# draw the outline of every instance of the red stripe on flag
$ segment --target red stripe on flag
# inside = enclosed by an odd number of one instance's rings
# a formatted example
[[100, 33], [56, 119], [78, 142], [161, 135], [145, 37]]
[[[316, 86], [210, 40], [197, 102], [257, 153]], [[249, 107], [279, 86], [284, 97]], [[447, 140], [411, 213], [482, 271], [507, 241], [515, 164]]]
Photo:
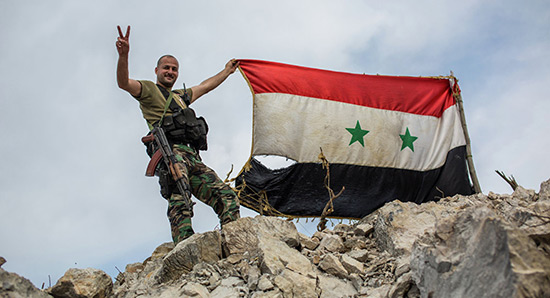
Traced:
[[364, 75], [324, 70], [266, 61], [256, 60], [239, 60], [241, 69], [255, 94], [266, 93], [282, 93], [336, 101], [380, 109], [391, 110], [415, 114], [440, 117], [446, 109], [455, 104], [448, 79], [368, 75]]

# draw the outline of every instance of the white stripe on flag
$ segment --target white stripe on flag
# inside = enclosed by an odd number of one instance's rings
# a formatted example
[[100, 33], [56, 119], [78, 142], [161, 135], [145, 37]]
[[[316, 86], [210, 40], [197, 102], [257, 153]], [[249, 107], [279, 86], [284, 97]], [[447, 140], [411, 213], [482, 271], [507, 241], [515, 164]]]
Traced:
[[[448, 151], [459, 146], [466, 145], [456, 105], [447, 109], [440, 118], [371, 108], [327, 100], [277, 93], [255, 94], [254, 104], [253, 155], [275, 155], [284, 156], [300, 162], [319, 162], [318, 157], [321, 147], [324, 154], [331, 163], [350, 164], [366, 166], [396, 168], [424, 171], [441, 167], [445, 162]], [[363, 137], [364, 147], [357, 141], [351, 144], [352, 134], [345, 128], [355, 128], [358, 120], [362, 130], [370, 131]], [[414, 151], [409, 147], [402, 148], [403, 142], [400, 135], [405, 135], [407, 127], [411, 136], [418, 138], [412, 143]]]

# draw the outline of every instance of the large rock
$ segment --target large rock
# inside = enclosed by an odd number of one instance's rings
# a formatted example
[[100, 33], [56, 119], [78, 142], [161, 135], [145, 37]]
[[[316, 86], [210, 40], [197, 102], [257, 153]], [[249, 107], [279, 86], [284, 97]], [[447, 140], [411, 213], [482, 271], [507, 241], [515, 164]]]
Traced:
[[326, 254], [321, 260], [318, 267], [327, 273], [336, 276], [340, 278], [347, 278], [348, 276], [348, 272], [338, 258], [332, 254]]
[[411, 249], [415, 239], [426, 232], [433, 230], [436, 222], [436, 218], [434, 212], [440, 213], [443, 207], [431, 202], [421, 205], [413, 203], [404, 203], [397, 200], [387, 204], [377, 211], [377, 219], [374, 230], [374, 235], [379, 246], [383, 250], [387, 251], [394, 256], [399, 256], [405, 254], [410, 254]]
[[181, 295], [185, 297], [195, 297], [206, 298], [210, 297], [210, 295], [208, 289], [204, 286], [198, 283], [193, 282], [189, 282], [184, 286], [182, 288]]
[[500, 220], [495, 212], [487, 208], [480, 208], [475, 207], [466, 209], [456, 216], [450, 217], [440, 222], [434, 231], [430, 231], [415, 243], [411, 256], [411, 270], [422, 297], [550, 297], [550, 260], [543, 255], [537, 248], [533, 240], [520, 230], [511, 226]]
[[[38, 289], [27, 279], [18, 275], [18, 274], [8, 272], [1, 268], [0, 269], [0, 297], [5, 298], [21, 298], [25, 297], [32, 298], [53, 298], [50, 295]], [[5, 258], [0, 258], [3, 259], [5, 262]]]
[[550, 180], [548, 180], [541, 183], [539, 193], [539, 200], [550, 200]]
[[288, 246], [296, 248], [300, 246], [300, 237], [296, 228], [292, 222], [287, 221], [274, 217], [257, 216], [254, 218], [246, 217], [226, 224], [223, 229], [224, 243], [224, 248], [228, 255], [233, 254], [240, 254], [252, 251], [257, 247], [261, 238], [271, 238], [285, 242]]
[[302, 275], [291, 270], [286, 269], [275, 277], [274, 280], [275, 285], [284, 293], [284, 297], [318, 297], [320, 293], [320, 289], [317, 286], [317, 278]]
[[177, 279], [183, 274], [191, 271], [195, 265], [201, 262], [212, 263], [219, 261], [222, 257], [221, 236], [217, 231], [214, 231], [201, 234], [195, 234], [181, 242], [164, 257], [162, 264], [155, 277], [155, 280], [161, 283]]
[[48, 290], [50, 294], [56, 298], [103, 298], [110, 297], [112, 293], [113, 287], [112, 279], [107, 274], [101, 270], [90, 268], [83, 269], [71, 268], [63, 275], [53, 287]]
[[173, 292], [173, 289], [159, 289], [155, 288], [157, 283], [154, 279], [154, 273], [156, 273], [162, 265], [164, 257], [175, 247], [174, 242], [168, 242], [162, 244], [155, 249], [151, 256], [141, 263], [140, 262], [127, 265], [125, 271], [119, 274], [116, 278], [113, 291], [116, 298], [132, 298], [137, 296], [144, 297], [161, 297], [163, 294], [169, 297], [169, 293]]
[[312, 277], [315, 277], [314, 268], [309, 259], [293, 248], [289, 247], [286, 243], [271, 237], [262, 237], [258, 239], [255, 253], [258, 257], [261, 272], [273, 275], [278, 275], [286, 269], [289, 269], [300, 274]]
[[358, 293], [352, 284], [346, 280], [339, 279], [333, 276], [320, 274], [318, 277], [318, 286], [320, 290], [320, 297], [324, 298], [339, 297], [356, 297]]
[[344, 243], [341, 237], [335, 234], [334, 235], [330, 234], [329, 235], [325, 235], [320, 242], [319, 246], [315, 249], [322, 251], [334, 253], [339, 253], [344, 252], [346, 248], [345, 247]]

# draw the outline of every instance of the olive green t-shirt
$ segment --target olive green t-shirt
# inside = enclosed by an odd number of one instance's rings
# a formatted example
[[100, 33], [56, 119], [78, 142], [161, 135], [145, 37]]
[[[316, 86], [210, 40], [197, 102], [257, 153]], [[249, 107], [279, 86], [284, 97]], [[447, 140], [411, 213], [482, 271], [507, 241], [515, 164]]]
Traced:
[[[141, 84], [141, 92], [140, 96], [136, 98], [139, 102], [143, 117], [147, 121], [148, 125], [158, 122], [162, 117], [165, 110], [166, 100], [159, 88], [154, 82], [146, 80], [138, 80]], [[186, 90], [189, 98], [192, 98], [192, 90], [188, 88], [188, 89], [178, 89], [172, 90], [173, 94], [173, 99], [177, 104], [183, 108], [187, 107], [183, 100], [183, 95]], [[166, 112], [166, 116], [172, 114], [169, 107]]]

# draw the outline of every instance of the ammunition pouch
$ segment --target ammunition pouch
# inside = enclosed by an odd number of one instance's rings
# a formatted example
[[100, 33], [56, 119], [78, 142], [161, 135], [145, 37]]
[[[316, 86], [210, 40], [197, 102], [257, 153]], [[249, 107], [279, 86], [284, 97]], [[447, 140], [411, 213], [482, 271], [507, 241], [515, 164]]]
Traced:
[[208, 126], [203, 116], [197, 118], [194, 110], [190, 108], [184, 108], [186, 109], [181, 109], [175, 112], [171, 115], [166, 115], [162, 122], [162, 126], [164, 129], [169, 140], [174, 143], [188, 144], [197, 150], [207, 150], [207, 140]]
[[160, 164], [156, 172], [159, 178], [160, 192], [162, 197], [168, 200], [174, 192], [175, 193], [179, 193], [179, 191], [175, 182], [172, 177], [172, 176], [167, 168], [165, 164]]

